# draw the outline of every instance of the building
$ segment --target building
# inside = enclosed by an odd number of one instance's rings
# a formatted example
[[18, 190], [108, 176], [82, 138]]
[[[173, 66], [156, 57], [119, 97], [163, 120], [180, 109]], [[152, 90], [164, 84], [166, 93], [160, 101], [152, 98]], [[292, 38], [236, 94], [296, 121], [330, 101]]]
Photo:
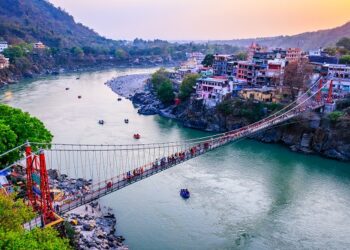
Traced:
[[249, 85], [253, 85], [256, 84], [256, 70], [260, 69], [259, 68], [254, 62], [244, 61], [239, 61], [237, 64], [237, 69], [236, 78], [239, 82], [243, 82]]
[[205, 55], [203, 53], [199, 52], [193, 52], [191, 53], [186, 53], [187, 60], [188, 59], [197, 59], [195, 60], [199, 63], [197, 64], [201, 64], [205, 57]]
[[6, 49], [8, 48], [8, 43], [5, 41], [0, 41], [0, 53], [1, 53]]
[[326, 74], [328, 81], [333, 80], [333, 88], [335, 92], [343, 93], [348, 94], [346, 93], [350, 93], [350, 66], [345, 65], [341, 64], [325, 64], [323, 65], [322, 66], [322, 72], [325, 72], [325, 76]]
[[288, 48], [286, 52], [286, 60], [289, 62], [296, 62], [300, 61], [302, 57], [302, 53], [303, 53], [301, 49], [299, 48]]
[[278, 78], [282, 76], [284, 72], [286, 64], [286, 59], [277, 59], [277, 58], [273, 60], [269, 60], [268, 63], [266, 71], [266, 75], [270, 76], [271, 77], [278, 77]]
[[220, 78], [216, 77], [217, 78], [214, 77], [210, 78], [201, 78], [197, 80], [196, 87], [196, 99], [201, 100], [203, 100], [204, 104], [205, 104], [212, 107], [217, 105], [217, 104], [221, 102], [226, 95], [231, 93], [232, 89], [232, 83], [229, 82], [227, 78], [221, 77]]
[[233, 56], [231, 55], [222, 55], [216, 54], [215, 56], [214, 54], [213, 69], [214, 75], [219, 76], [223, 75], [227, 75], [227, 66], [228, 62], [232, 61], [233, 60]]
[[339, 61], [337, 57], [333, 56], [330, 56], [320, 48], [319, 50], [311, 51], [309, 51], [308, 58], [310, 63], [313, 64], [317, 65], [324, 64], [338, 64]]
[[36, 42], [38, 43], [34, 43], [33, 46], [34, 49], [44, 49], [47, 47], [41, 42]]
[[9, 67], [10, 63], [9, 65], [9, 59], [4, 56], [5, 55], [0, 54], [0, 69], [4, 69]]
[[262, 88], [254, 88], [244, 89], [239, 92], [239, 96], [244, 99], [247, 100], [251, 100], [265, 102], [277, 102], [276, 94], [277, 90], [274, 88], [264, 87]]
[[276, 58], [282, 58], [282, 56], [279, 52], [275, 51], [267, 51], [265, 52], [256, 52], [253, 56], [252, 60], [251, 61], [261, 68], [261, 69], [266, 68], [269, 60], [273, 60]]
[[254, 42], [248, 47], [247, 55], [247, 59], [248, 61], [252, 61], [254, 54], [258, 52], [263, 52], [267, 49], [265, 48], [264, 48], [258, 44]]

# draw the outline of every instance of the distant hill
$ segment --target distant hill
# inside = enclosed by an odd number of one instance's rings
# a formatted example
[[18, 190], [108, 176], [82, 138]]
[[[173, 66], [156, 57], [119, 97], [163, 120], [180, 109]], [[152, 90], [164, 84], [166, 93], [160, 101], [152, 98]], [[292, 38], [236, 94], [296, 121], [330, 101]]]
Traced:
[[116, 41], [104, 38], [91, 29], [79, 23], [75, 22], [73, 17], [66, 12], [59, 8], [57, 8], [47, 1], [43, 0], [0, 0], [0, 36], [11, 43], [17, 43], [22, 41], [29, 42], [34, 42], [41, 41], [51, 47], [64, 48], [70, 48], [76, 46], [82, 47], [86, 46], [93, 47], [109, 47], [114, 45]]
[[262, 45], [270, 47], [279, 47], [283, 48], [294, 47], [300, 47], [305, 50], [316, 49], [320, 47], [325, 47], [333, 45], [342, 37], [350, 37], [350, 21], [342, 26], [330, 29], [325, 30], [321, 30], [313, 32], [307, 32], [296, 35], [290, 36], [284, 36], [270, 37], [246, 39], [224, 40], [211, 41], [211, 43], [226, 44], [237, 46], [248, 46], [254, 41]]

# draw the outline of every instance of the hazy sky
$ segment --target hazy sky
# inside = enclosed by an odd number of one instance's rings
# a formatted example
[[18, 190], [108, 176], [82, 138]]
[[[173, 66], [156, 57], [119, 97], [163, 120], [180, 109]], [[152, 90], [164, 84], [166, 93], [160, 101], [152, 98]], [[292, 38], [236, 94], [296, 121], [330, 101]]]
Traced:
[[204, 40], [242, 38], [293, 34], [338, 26], [350, 21], [350, 0], [50, 0], [54, 5], [59, 6], [74, 16], [76, 21], [80, 22], [92, 28], [99, 33], [109, 38], [120, 39], [133, 39], [137, 37], [147, 39], [157, 38], [171, 40], [182, 40], [189, 39]]

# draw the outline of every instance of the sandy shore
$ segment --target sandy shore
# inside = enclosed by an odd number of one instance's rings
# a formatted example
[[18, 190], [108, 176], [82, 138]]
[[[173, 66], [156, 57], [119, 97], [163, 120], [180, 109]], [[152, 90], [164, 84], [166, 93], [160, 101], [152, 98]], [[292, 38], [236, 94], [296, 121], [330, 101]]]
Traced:
[[106, 82], [105, 84], [110, 87], [113, 91], [119, 95], [124, 97], [129, 98], [139, 91], [142, 91], [146, 82], [146, 81], [150, 76], [150, 74], [134, 74], [132, 75], [128, 75], [124, 76], [116, 77]]

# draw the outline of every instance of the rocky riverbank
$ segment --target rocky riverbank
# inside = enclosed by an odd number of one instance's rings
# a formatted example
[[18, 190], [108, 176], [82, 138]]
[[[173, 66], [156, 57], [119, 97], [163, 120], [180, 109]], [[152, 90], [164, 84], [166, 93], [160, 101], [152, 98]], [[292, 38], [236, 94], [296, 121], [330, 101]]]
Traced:
[[[75, 232], [74, 242], [77, 249], [112, 249], [125, 250], [129, 248], [123, 244], [124, 238], [121, 236], [116, 236], [116, 219], [110, 208], [102, 207], [97, 201], [77, 208], [65, 214], [63, 217], [66, 221], [70, 223]], [[70, 178], [66, 175], [62, 174], [55, 170], [48, 170], [50, 186], [60, 192], [55, 195], [55, 202], [54, 202], [56, 210], [58, 206], [64, 201], [66, 202], [80, 196], [90, 193], [92, 184], [92, 179], [88, 180], [81, 178]]]
[[[350, 121], [350, 107], [346, 106], [342, 108], [343, 116], [336, 122], [330, 120], [327, 114], [323, 114], [312, 112], [306, 114], [289, 122], [283, 126], [276, 127], [264, 132], [262, 132], [251, 138], [267, 143], [279, 143], [288, 146], [291, 150], [311, 154], [317, 154], [329, 158], [345, 161], [350, 161]], [[250, 123], [256, 118], [252, 112], [253, 107], [234, 107], [231, 114], [224, 114], [216, 108], [209, 108], [205, 106], [199, 101], [192, 101], [184, 103], [178, 106], [175, 105], [166, 107], [160, 102], [153, 91], [150, 82], [144, 83], [144, 77], [141, 83], [136, 76], [130, 76], [133, 88], [133, 95], [124, 89], [129, 87], [121, 81], [115, 80], [113, 90], [119, 94], [128, 97], [137, 109], [139, 114], [148, 115], [153, 115], [158, 114], [164, 117], [174, 119], [186, 127], [213, 132], [226, 132], [241, 127]], [[242, 114], [242, 109], [245, 109], [245, 113], [251, 114]]]

